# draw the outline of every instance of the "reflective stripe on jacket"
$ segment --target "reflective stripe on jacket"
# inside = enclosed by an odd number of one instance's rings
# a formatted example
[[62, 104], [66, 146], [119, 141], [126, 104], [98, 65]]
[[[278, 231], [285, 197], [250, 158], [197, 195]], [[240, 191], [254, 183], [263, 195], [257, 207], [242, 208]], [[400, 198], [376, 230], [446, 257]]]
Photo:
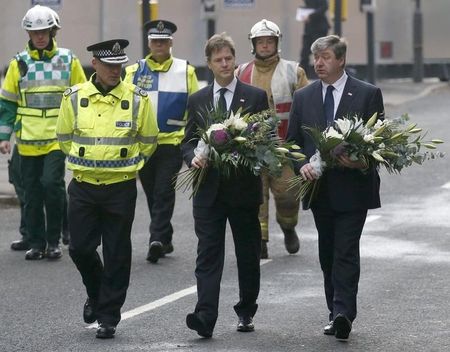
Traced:
[[70, 88], [66, 91], [63, 98], [57, 124], [57, 133], [61, 148], [68, 156], [68, 169], [73, 170], [74, 176], [77, 180], [95, 184], [109, 184], [124, 181], [136, 177], [136, 172], [143, 166], [145, 161], [156, 149], [158, 129], [155, 115], [146, 92], [130, 83], [122, 82], [103, 97], [91, 81], [90, 81]]
[[[37, 148], [42, 147], [54, 143], [54, 149], [59, 149], [56, 141], [56, 121], [63, 92], [70, 84], [70, 78], [72, 58], [72, 54], [69, 49], [59, 48], [53, 57], [47, 59], [35, 60], [31, 57], [28, 51], [23, 51], [16, 56], [17, 62], [22, 61], [26, 67], [26, 72], [21, 78], [19, 85], [20, 98], [18, 104], [16, 121], [20, 124], [20, 128], [17, 132], [16, 138], [20, 154], [40, 154]], [[23, 151], [28, 149], [29, 153]]]

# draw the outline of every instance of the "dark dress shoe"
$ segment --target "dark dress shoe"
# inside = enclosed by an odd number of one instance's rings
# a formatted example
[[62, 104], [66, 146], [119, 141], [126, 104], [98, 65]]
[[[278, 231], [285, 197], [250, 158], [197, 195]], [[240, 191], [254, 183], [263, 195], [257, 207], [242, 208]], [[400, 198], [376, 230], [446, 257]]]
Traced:
[[352, 328], [352, 324], [350, 320], [344, 315], [339, 313], [335, 318], [333, 323], [335, 330], [335, 335], [336, 339], [346, 341], [348, 338]]
[[163, 246], [161, 242], [159, 241], [154, 241], [150, 243], [150, 245], [146, 260], [152, 263], [157, 263], [160, 257], [161, 258], [163, 254]]
[[26, 260], [40, 260], [44, 258], [44, 251], [40, 249], [32, 248], [26, 252], [25, 257]]
[[87, 299], [83, 308], [83, 318], [84, 322], [89, 324], [94, 322], [96, 321], [95, 306], [95, 302], [92, 300], [88, 298]]
[[17, 240], [12, 242], [10, 247], [11, 247], [12, 250], [19, 251], [29, 250], [30, 248], [30, 247], [29, 243], [22, 238], [21, 240]]
[[169, 244], [163, 244], [163, 254], [169, 254], [173, 252], [174, 250], [174, 248], [171, 242], [167, 243]]
[[269, 258], [268, 253], [268, 249], [267, 242], [269, 241], [263, 240], [261, 242], [261, 250], [260, 259], [267, 259]]
[[46, 252], [46, 256], [47, 258], [52, 260], [54, 259], [58, 259], [62, 257], [62, 252], [60, 247], [58, 246], [60, 245], [49, 245]]
[[323, 332], [326, 335], [335, 335], [335, 330], [334, 326], [333, 321], [331, 321], [324, 327]]
[[282, 230], [284, 234], [284, 239], [285, 247], [288, 252], [288, 253], [293, 254], [298, 252], [300, 248], [300, 244], [299, 239], [295, 230], [296, 229], [282, 229]]
[[239, 319], [237, 327], [237, 331], [244, 332], [250, 332], [254, 331], [254, 326], [252, 317], [239, 317]]
[[116, 328], [116, 326], [105, 323], [100, 323], [97, 329], [96, 336], [97, 338], [106, 339], [113, 338], [115, 334]]
[[199, 336], [206, 338], [211, 338], [212, 336], [212, 330], [208, 328], [201, 318], [195, 313], [189, 313], [186, 317], [186, 324], [189, 329], [194, 330], [198, 333]]

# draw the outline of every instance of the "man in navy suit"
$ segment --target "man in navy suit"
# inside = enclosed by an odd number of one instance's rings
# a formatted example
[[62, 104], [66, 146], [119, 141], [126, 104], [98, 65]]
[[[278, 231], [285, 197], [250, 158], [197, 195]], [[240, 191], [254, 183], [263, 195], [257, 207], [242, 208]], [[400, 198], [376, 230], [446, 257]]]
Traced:
[[261, 245], [261, 231], [258, 217], [259, 207], [262, 202], [262, 189], [260, 177], [245, 169], [238, 169], [227, 178], [219, 174], [217, 169], [208, 166], [208, 162], [202, 155], [195, 155], [194, 151], [198, 142], [198, 128], [205, 128], [204, 115], [223, 100], [223, 109], [235, 113], [241, 108], [243, 112], [255, 113], [268, 109], [268, 99], [265, 91], [238, 81], [234, 75], [235, 63], [235, 49], [233, 41], [226, 33], [213, 35], [207, 42], [205, 49], [208, 66], [214, 74], [214, 82], [190, 96], [188, 102], [188, 118], [185, 136], [182, 145], [183, 157], [188, 167], [201, 168], [208, 168], [206, 175], [193, 199], [193, 213], [198, 244], [195, 274], [196, 275], [198, 300], [194, 313], [188, 314], [186, 318], [187, 326], [203, 337], [211, 337], [218, 315], [218, 308], [220, 285], [224, 263], [226, 221], [230, 222], [237, 260], [239, 284], [239, 302], [233, 307], [239, 319], [237, 331], [248, 332], [254, 330], [253, 317], [257, 309], [256, 301], [259, 293], [260, 281], [260, 269], [259, 265]]
[[315, 152], [316, 146], [304, 127], [317, 127], [323, 130], [336, 119], [344, 117], [357, 115], [366, 121], [376, 112], [379, 119], [384, 117], [383, 97], [379, 88], [349, 76], [344, 71], [347, 45], [344, 40], [333, 34], [316, 40], [311, 47], [314, 58], [314, 68], [319, 80], [295, 92], [290, 114], [287, 139], [297, 143], [308, 157], [305, 161], [298, 164], [296, 172], [309, 180], [318, 179], [318, 189], [310, 204], [308, 195], [303, 201], [303, 208], [312, 210], [319, 238], [319, 259], [324, 278], [324, 284], [326, 300], [329, 311], [329, 323], [324, 329], [325, 334], [334, 335], [341, 340], [347, 340], [357, 313], [356, 301], [360, 271], [359, 242], [368, 210], [380, 207], [379, 187], [380, 183], [379, 175], [374, 167], [368, 166], [360, 161], [353, 161], [345, 154], [337, 156], [340, 167], [326, 170], [320, 178], [308, 160]]

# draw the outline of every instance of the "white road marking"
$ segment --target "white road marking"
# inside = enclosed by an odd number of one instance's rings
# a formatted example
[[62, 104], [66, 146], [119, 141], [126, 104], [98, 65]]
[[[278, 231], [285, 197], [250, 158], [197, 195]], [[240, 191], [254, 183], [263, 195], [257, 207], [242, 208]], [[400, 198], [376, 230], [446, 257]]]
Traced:
[[445, 189], [450, 189], [450, 182], [449, 182], [447, 183], [445, 183], [444, 185], [440, 186]]
[[366, 223], [370, 223], [375, 221], [379, 219], [380, 218], [382, 217], [379, 215], [368, 215], [366, 219]]
[[[190, 287], [166, 296], [162, 298], [131, 310], [121, 314], [121, 321], [123, 321], [155, 309], [178, 300], [189, 295], [196, 293], [197, 291], [196, 285]], [[95, 329], [99, 326], [96, 322], [85, 327], [88, 329]], [[265, 259], [260, 261], [260, 266], [264, 265], [272, 261], [271, 259]]]

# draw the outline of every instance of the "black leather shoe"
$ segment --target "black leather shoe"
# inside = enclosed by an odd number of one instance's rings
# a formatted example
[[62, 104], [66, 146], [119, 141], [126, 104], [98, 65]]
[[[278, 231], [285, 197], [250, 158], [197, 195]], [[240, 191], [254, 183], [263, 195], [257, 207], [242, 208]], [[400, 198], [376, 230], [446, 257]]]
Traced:
[[54, 259], [58, 259], [62, 257], [62, 252], [60, 247], [58, 246], [60, 245], [48, 245], [47, 251], [46, 252], [46, 256], [47, 258], [52, 260]]
[[206, 338], [211, 338], [212, 336], [212, 332], [201, 319], [196, 313], [189, 313], [186, 317], [186, 324], [189, 329], [194, 330], [197, 332], [199, 336]]
[[11, 247], [12, 250], [19, 251], [29, 250], [31, 248], [28, 242], [26, 241], [22, 238], [23, 239], [17, 240], [12, 242], [10, 247]]
[[284, 239], [285, 247], [288, 252], [288, 253], [293, 254], [298, 252], [300, 248], [300, 244], [299, 239], [295, 230], [296, 229], [282, 229], [282, 230], [284, 234]]
[[333, 323], [333, 321], [331, 321], [324, 327], [323, 332], [326, 335], [335, 335], [335, 329]]
[[244, 317], [239, 317], [239, 319], [237, 327], [237, 331], [244, 332], [250, 332], [254, 331], [254, 326], [252, 317], [246, 317], [248, 316]]
[[263, 240], [261, 242], [261, 250], [260, 259], [267, 259], [269, 258], [268, 253], [268, 249], [267, 242], [269, 241]]
[[61, 238], [62, 242], [64, 245], [68, 245], [70, 240], [70, 234], [68, 229], [63, 229]]
[[83, 308], [83, 318], [84, 322], [89, 324], [95, 322], [96, 320], [95, 307], [95, 303], [94, 301], [87, 298]]
[[150, 243], [150, 247], [147, 256], [146, 260], [152, 263], [157, 263], [160, 257], [161, 258], [163, 254], [163, 246], [161, 242], [159, 241], [154, 241]]
[[106, 339], [113, 338], [115, 334], [116, 328], [116, 326], [105, 323], [100, 323], [98, 328], [97, 329], [96, 336], [97, 338]]
[[40, 249], [32, 248], [26, 252], [25, 257], [26, 260], [40, 260], [44, 258], [44, 251]]
[[333, 323], [335, 330], [335, 335], [336, 339], [346, 341], [348, 338], [352, 328], [352, 324], [350, 320], [343, 314], [339, 313], [335, 318]]
[[163, 252], [164, 256], [165, 254], [169, 254], [173, 252], [174, 250], [174, 248], [171, 242], [167, 243], [169, 244], [163, 244]]

